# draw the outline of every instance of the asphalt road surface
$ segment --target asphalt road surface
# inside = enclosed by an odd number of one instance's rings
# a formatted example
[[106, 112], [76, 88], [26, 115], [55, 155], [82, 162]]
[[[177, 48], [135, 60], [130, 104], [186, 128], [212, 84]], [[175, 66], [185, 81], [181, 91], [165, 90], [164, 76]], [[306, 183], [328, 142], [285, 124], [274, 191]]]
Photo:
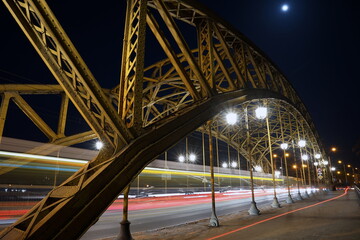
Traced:
[[[196, 203], [200, 201], [194, 201], [194, 204], [181, 205], [162, 208], [151, 208], [139, 210], [133, 210], [129, 211], [129, 217], [131, 232], [137, 232], [157, 229], [182, 224], [199, 220], [209, 218], [211, 214], [211, 203], [203, 201], [202, 203]], [[117, 236], [120, 227], [119, 222], [121, 221], [122, 211], [120, 208], [118, 211], [107, 211], [100, 217], [99, 221], [88, 230], [80, 240], [91, 240], [108, 238]], [[216, 212], [218, 216], [220, 216], [236, 212], [249, 210], [251, 200], [250, 195], [237, 199], [224, 200], [216, 202]], [[256, 196], [256, 202], [259, 207], [272, 204], [273, 196], [270, 190], [267, 195], [261, 196]], [[278, 193], [278, 198], [279, 202], [284, 202], [288, 194], [286, 193]], [[295, 196], [295, 192], [291, 195]]]

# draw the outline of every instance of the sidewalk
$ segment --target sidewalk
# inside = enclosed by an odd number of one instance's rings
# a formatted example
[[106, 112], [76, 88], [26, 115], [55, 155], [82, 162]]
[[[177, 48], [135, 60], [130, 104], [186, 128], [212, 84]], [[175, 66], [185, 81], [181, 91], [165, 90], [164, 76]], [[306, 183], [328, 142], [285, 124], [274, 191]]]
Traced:
[[[349, 191], [347, 195], [341, 196], [345, 191], [336, 191], [314, 196], [311, 198], [291, 204], [281, 203], [282, 208], [278, 209], [274, 209], [270, 207], [260, 209], [262, 214], [259, 216], [249, 216], [246, 211], [225, 216], [219, 218], [220, 227], [214, 228], [208, 227], [209, 220], [204, 220], [193, 223], [153, 231], [137, 233], [133, 234], [134, 239], [139, 240], [147, 239], [148, 240], [174, 240], [178, 239], [185, 240], [217, 239], [228, 240], [240, 239], [261, 240], [298, 240], [302, 239], [317, 240], [356, 240], [360, 239], [360, 202], [354, 191]], [[322, 202], [336, 197], [339, 198], [326, 202]]]

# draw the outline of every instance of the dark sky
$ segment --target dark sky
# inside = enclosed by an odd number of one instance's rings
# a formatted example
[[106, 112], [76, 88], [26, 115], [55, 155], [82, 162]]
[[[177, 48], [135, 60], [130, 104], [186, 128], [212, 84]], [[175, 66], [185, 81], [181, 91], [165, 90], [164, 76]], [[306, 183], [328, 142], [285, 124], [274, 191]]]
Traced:
[[[356, 162], [360, 166], [359, 158], [351, 150], [360, 139], [359, 57], [360, 53], [360, 8], [357, 0], [292, 0], [288, 1], [266, 0], [202, 0], [203, 3], [231, 24], [255, 43], [281, 70], [292, 84], [309, 110], [323, 142], [327, 149], [336, 145], [340, 151], [333, 158]], [[118, 83], [124, 20], [125, 0], [107, 1], [102, 3], [91, 1], [49, 0], [48, 3], [97, 79], [102, 86], [110, 88]], [[0, 41], [0, 83], [56, 83], [50, 74], [2, 3], [0, 3], [0, 26], [2, 30]], [[147, 51], [147, 62], [154, 62], [162, 56], [150, 47]], [[280, 10], [283, 3], [289, 4], [289, 11], [285, 13]]]

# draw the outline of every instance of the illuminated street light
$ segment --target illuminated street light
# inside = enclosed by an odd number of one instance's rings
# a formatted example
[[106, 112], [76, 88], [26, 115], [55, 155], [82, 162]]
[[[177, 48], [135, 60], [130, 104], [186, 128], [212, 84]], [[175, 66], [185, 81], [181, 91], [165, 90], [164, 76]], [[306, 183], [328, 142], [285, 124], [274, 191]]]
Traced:
[[256, 172], [262, 172], [263, 171], [261, 166], [258, 165], [257, 164], [254, 168]]
[[343, 162], [340, 160], [338, 160], [338, 163], [341, 164]]
[[237, 166], [237, 162], [233, 161], [232, 163], [231, 161], [231, 166], [232, 168], [236, 168]]
[[298, 142], [298, 146], [301, 147], [301, 148], [306, 146], [306, 141], [304, 140], [299, 140]]
[[221, 164], [223, 165], [222, 166], [223, 168], [227, 168], [228, 166], [229, 165], [225, 162]]
[[322, 162], [325, 166], [329, 164], [330, 163], [326, 160], [323, 160]]
[[287, 143], [283, 143], [280, 145], [281, 149], [285, 150], [289, 148], [288, 147], [289, 145]]
[[192, 153], [189, 155], [189, 161], [191, 162], [195, 162], [196, 159], [196, 155]]
[[273, 154], [273, 157], [276, 158], [277, 158], [277, 154]]
[[341, 174], [341, 172], [339, 171], [337, 171], [337, 174]]
[[230, 125], [234, 125], [237, 121], [238, 117], [236, 113], [232, 112], [228, 112], [226, 115], [226, 122]]
[[291, 166], [294, 168], [292, 169], [297, 169], [297, 166], [295, 165]]
[[352, 166], [349, 164], [346, 166], [349, 168]]
[[317, 153], [317, 155], [316, 153], [314, 157], [317, 159], [320, 159], [321, 158], [321, 154]]
[[181, 154], [178, 158], [179, 162], [185, 162], [185, 157], [182, 155]]
[[302, 160], [307, 161], [309, 160], [309, 156], [305, 154], [301, 156]]
[[336, 152], [337, 150], [337, 148], [336, 147], [332, 147], [331, 150], [332, 152]]
[[289, 153], [285, 153], [285, 156], [288, 157], [291, 155]]
[[335, 167], [331, 167], [331, 171], [335, 171], [337, 169]]
[[97, 141], [95, 145], [96, 149], [99, 150], [103, 147], [103, 143], [101, 141]]
[[267, 116], [267, 108], [265, 107], [258, 107], [255, 111], [256, 117], [259, 119], [265, 119]]
[[314, 162], [314, 166], [318, 166], [320, 164], [318, 162]]

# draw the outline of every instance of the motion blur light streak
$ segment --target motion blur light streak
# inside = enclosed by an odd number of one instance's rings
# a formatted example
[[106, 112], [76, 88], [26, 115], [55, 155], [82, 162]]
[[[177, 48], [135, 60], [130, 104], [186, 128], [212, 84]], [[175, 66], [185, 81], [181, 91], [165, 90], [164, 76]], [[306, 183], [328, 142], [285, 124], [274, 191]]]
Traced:
[[21, 153], [10, 152], [0, 151], [0, 156], [6, 156], [15, 157], [28, 158], [39, 159], [53, 161], [76, 163], [83, 163], [83, 164], [87, 163], [87, 161], [81, 160], [71, 159], [54, 157], [38, 155], [29, 154]]
[[26, 165], [10, 164], [0, 163], [0, 166], [4, 167], [21, 168], [31, 169], [44, 170], [65, 171], [63, 172], [75, 172], [78, 170], [76, 169], [57, 168], [53, 167], [35, 166], [31, 165], [32, 166]]
[[[60, 165], [69, 165], [66, 163], [78, 163], [82, 164], [78, 167], [80, 167], [88, 161], [81, 160], [62, 158], [53, 157], [38, 155], [20, 153], [0, 151], [0, 156], [13, 157], [21, 157], [31, 159], [35, 159], [46, 160], [57, 163]], [[172, 169], [166, 169], [158, 168], [146, 167], [141, 173], [160, 174], [187, 175], [189, 175], [190, 172], [192, 176], [205, 176], [210, 177], [210, 173], [206, 173], [193, 171], [185, 171]], [[71, 169], [63, 168], [51, 167], [28, 165], [23, 165], [11, 163], [0, 163], [0, 166], [7, 167], [25, 168], [29, 169], [48, 170], [52, 170], [70, 172], [74, 172], [78, 170], [75, 168]], [[244, 176], [228, 174], [223, 174], [215, 173], [215, 177], [229, 178], [246, 179], [250, 179], [250, 176]], [[263, 177], [253, 177], [254, 179], [261, 180], [266, 180], [271, 181], [271, 178]], [[276, 179], [276, 181], [283, 181], [283, 179]], [[227, 168], [228, 165], [225, 163]], [[24, 161], [23, 159], [20, 161]]]

